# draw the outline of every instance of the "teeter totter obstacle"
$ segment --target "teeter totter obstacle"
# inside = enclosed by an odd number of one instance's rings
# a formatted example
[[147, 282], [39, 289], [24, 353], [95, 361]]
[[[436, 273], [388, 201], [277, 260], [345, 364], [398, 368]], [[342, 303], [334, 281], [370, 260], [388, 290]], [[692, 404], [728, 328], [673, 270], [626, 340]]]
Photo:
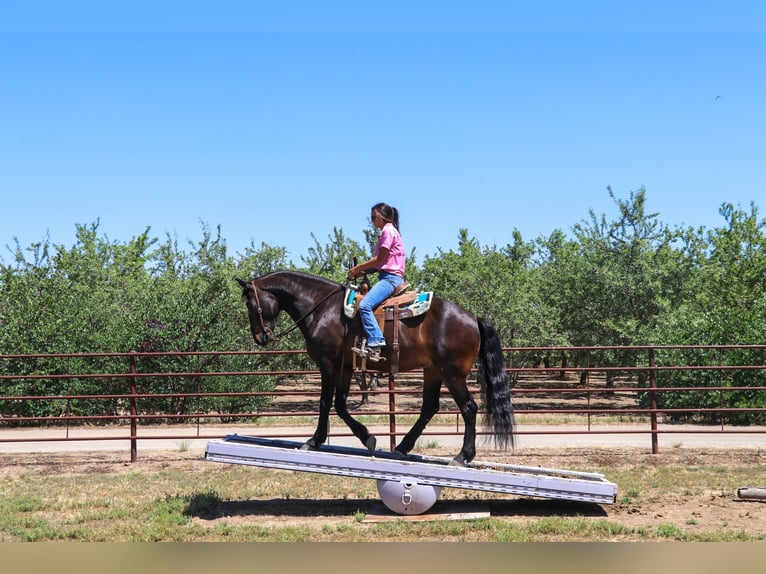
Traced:
[[449, 465], [452, 459], [411, 455], [404, 461], [384, 451], [375, 451], [372, 455], [365, 449], [349, 447], [323, 445], [320, 450], [302, 450], [302, 443], [236, 435], [229, 435], [223, 439], [213, 440], [208, 443], [205, 455], [206, 461], [370, 479], [376, 480], [379, 494], [384, 505], [394, 513], [402, 515], [417, 515], [428, 511], [435, 503], [442, 488], [446, 487], [604, 504], [615, 503], [617, 494], [617, 485], [607, 480], [602, 474], [494, 463], [471, 462], [466, 466]]

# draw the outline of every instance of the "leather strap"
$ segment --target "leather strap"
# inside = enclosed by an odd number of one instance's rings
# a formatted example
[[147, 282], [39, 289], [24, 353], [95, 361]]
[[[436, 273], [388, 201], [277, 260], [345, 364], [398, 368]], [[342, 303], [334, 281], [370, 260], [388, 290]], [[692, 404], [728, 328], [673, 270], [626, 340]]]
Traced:
[[399, 370], [399, 318], [399, 307], [398, 303], [395, 303], [393, 309], [393, 338], [391, 360], [391, 374], [397, 374]]

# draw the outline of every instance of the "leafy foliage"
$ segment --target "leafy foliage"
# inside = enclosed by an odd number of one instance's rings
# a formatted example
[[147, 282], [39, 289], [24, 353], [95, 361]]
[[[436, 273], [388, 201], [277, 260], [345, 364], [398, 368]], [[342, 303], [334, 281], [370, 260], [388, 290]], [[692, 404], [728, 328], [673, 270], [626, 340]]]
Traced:
[[[187, 393], [200, 390], [231, 393], [271, 389], [275, 379], [243, 377], [205, 377], [203, 373], [215, 371], [253, 371], [263, 367], [262, 360], [243, 355], [220, 358], [206, 355], [164, 356], [159, 353], [241, 350], [251, 345], [235, 277], [235, 266], [220, 235], [203, 228], [202, 240], [185, 253], [172, 237], [152, 250], [158, 241], [150, 239], [147, 231], [123, 245], [98, 237], [97, 224], [77, 227], [77, 241], [71, 248], [47, 243], [33, 246], [31, 262], [17, 247], [14, 265], [1, 267], [2, 323], [0, 346], [5, 354], [56, 353], [123, 353], [134, 351], [157, 354], [144, 359], [140, 371], [179, 373], [177, 377], [141, 377], [138, 391], [156, 394]], [[252, 397], [215, 397], [205, 399], [163, 398], [139, 400], [140, 413], [254, 412], [263, 401]], [[52, 416], [86, 414], [117, 414], [126, 407], [120, 399], [82, 403], [100, 411], [81, 411], [76, 400], [63, 407], [58, 401], [5, 401], [3, 414], [17, 416]], [[127, 373], [127, 364], [114, 360], [80, 367], [72, 363], [83, 360], [70, 357], [22, 363], [27, 372], [19, 372], [19, 363], [4, 361], [0, 367], [5, 374]], [[127, 388], [125, 377], [68, 379], [66, 394], [126, 394]], [[57, 380], [14, 383], [12, 379], [4, 383], [3, 393], [8, 396], [63, 394]]]
[[[766, 224], [753, 203], [745, 210], [726, 203], [721, 206], [722, 226], [713, 229], [671, 228], [647, 209], [646, 191], [642, 188], [623, 199], [607, 189], [617, 211], [614, 219], [589, 211], [589, 218], [574, 225], [569, 236], [562, 229], [528, 242], [513, 228], [505, 246], [483, 246], [464, 229], [460, 229], [458, 251], [439, 251], [419, 265], [413, 248], [408, 259], [406, 279], [413, 285], [451, 300], [494, 323], [505, 346], [614, 346], [616, 350], [590, 355], [599, 366], [630, 365], [636, 356], [619, 350], [634, 345], [759, 344], [766, 329]], [[200, 240], [183, 246], [171, 235], [160, 241], [146, 230], [122, 244], [99, 235], [98, 223], [76, 226], [76, 243], [69, 248], [46, 239], [25, 248], [16, 243], [9, 262], [0, 259], [0, 354], [148, 352], [139, 368], [144, 372], [178, 372], [177, 378], [141, 377], [141, 389], [159, 394], [201, 390], [226, 393], [273, 387], [275, 377], [207, 377], [211, 372], [308, 369], [307, 357], [299, 355], [273, 359], [255, 355], [229, 355], [225, 359], [204, 355], [170, 357], [162, 353], [248, 350], [254, 348], [235, 278], [249, 279], [277, 269], [294, 267], [284, 248], [263, 243], [249, 246], [241, 253], [230, 255], [220, 229], [203, 226]], [[719, 372], [663, 373], [656, 383], [666, 387], [726, 386], [736, 390], [714, 393], [659, 392], [663, 405], [691, 409], [709, 405], [756, 407], [766, 404], [763, 392], [747, 388], [763, 386], [763, 370], [751, 369], [724, 376]], [[336, 227], [323, 245], [316, 237], [297, 268], [343, 283], [350, 261], [370, 258], [378, 232], [369, 224], [358, 242]], [[12, 379], [2, 381], [4, 396], [52, 394], [63, 390], [54, 375], [77, 372], [76, 360], [41, 359], [23, 362], [1, 361], [0, 372], [9, 375], [33, 372], [48, 374], [31, 384]], [[257, 410], [261, 405], [252, 398], [221, 396], [202, 400], [146, 399], [141, 404], [142, 413], [235, 412], [242, 409]], [[6, 415], [37, 416], [79, 412], [82, 404], [51, 402], [5, 401]], [[67, 392], [125, 394], [124, 378], [84, 378], [68, 382]], [[720, 359], [727, 364], [763, 365], [759, 352], [741, 350]], [[277, 349], [300, 349], [304, 344], [297, 330], [275, 343]], [[125, 366], [105, 359], [90, 372], [124, 372]], [[118, 412], [126, 407], [117, 399], [103, 403], [104, 412]], [[710, 357], [677, 357], [696, 365]], [[759, 417], [745, 415], [735, 422], [758, 422]], [[514, 362], [540, 359], [515, 353]], [[290, 323], [283, 315], [276, 326], [280, 332]]]

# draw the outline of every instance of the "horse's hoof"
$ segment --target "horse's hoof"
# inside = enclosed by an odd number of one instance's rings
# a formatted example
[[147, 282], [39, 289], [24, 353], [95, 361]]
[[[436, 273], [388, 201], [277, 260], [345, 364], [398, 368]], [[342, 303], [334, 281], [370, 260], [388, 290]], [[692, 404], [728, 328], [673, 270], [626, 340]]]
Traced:
[[376, 449], [376, 444], [377, 442], [375, 437], [374, 436], [370, 436], [365, 443], [365, 445], [368, 450], [369, 454], [374, 454], [374, 453]]
[[319, 448], [310, 442], [305, 442], [299, 449], [299, 450], [304, 451], [317, 451], [320, 449]]
[[448, 466], [459, 467], [465, 467], [466, 465], [465, 461], [461, 455], [459, 455], [454, 458], [448, 463]]
[[390, 454], [392, 459], [401, 460], [405, 460], [409, 457], [404, 453], [402, 452], [397, 450], [393, 450]]

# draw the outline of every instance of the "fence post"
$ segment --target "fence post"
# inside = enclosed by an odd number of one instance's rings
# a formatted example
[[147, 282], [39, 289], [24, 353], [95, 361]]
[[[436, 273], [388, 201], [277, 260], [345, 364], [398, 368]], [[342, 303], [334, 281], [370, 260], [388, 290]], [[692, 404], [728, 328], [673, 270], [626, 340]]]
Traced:
[[650, 397], [650, 404], [651, 414], [650, 412], [651, 430], [652, 454], [658, 454], [659, 450], [658, 439], [657, 410], [657, 406], [655, 366], [655, 356], [654, 347], [649, 347], [649, 375]]
[[585, 384], [587, 392], [587, 407], [588, 411], [587, 418], [587, 429], [589, 433], [591, 430], [591, 421], [592, 417], [591, 412], [591, 400], [590, 377], [591, 357], [591, 351], [589, 348], [586, 352], [586, 369], [584, 373]]
[[137, 462], [137, 408], [136, 397], [137, 393], [136, 376], [137, 371], [136, 364], [136, 356], [135, 351], [130, 351], [130, 373], [129, 380], [130, 392], [129, 402], [130, 408], [130, 429], [131, 437], [130, 441], [131, 455], [131, 462]]
[[393, 369], [389, 369], [389, 420], [390, 442], [390, 451], [393, 452], [396, 446], [396, 418], [395, 411], [396, 407], [395, 392], [395, 378]]

